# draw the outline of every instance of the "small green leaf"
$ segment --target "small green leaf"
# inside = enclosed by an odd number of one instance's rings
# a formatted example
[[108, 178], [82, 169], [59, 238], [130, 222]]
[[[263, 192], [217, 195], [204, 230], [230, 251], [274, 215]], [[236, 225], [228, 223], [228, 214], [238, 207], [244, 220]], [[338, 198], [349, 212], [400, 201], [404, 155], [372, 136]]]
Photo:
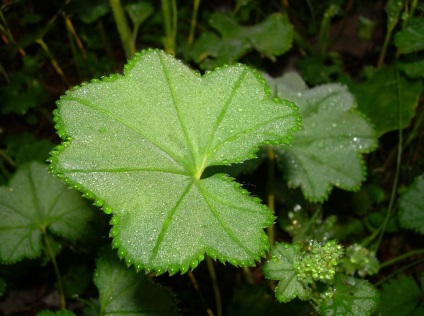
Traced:
[[143, 274], [138, 274], [132, 269], [126, 268], [122, 262], [119, 262], [116, 256], [104, 255], [97, 260], [94, 281], [99, 291], [100, 310], [99, 316], [110, 315], [131, 315], [135, 316], [150, 315], [177, 315], [177, 310], [175, 300], [172, 294], [166, 289], [152, 282], [150, 278]]
[[303, 194], [311, 201], [322, 201], [327, 197], [333, 186], [348, 190], [358, 190], [365, 176], [364, 164], [360, 154], [370, 152], [376, 145], [376, 137], [371, 125], [355, 110], [353, 98], [345, 86], [338, 84], [328, 84], [309, 89], [297, 74], [292, 73], [276, 79], [267, 78], [276, 96], [296, 102], [299, 106], [304, 128], [297, 133], [291, 146], [283, 146], [277, 147], [276, 152], [280, 158], [280, 163], [291, 187], [301, 187]]
[[410, 53], [418, 51], [424, 49], [424, 17], [413, 17], [407, 20], [407, 24], [405, 28], [396, 33], [395, 38], [395, 44], [399, 49], [402, 54]]
[[137, 28], [154, 12], [154, 8], [153, 7], [150, 3], [146, 2], [139, 1], [139, 2], [129, 4], [125, 6], [125, 8], [135, 28]]
[[407, 79], [401, 75], [396, 75], [396, 70], [393, 68], [383, 68], [378, 70], [366, 81], [358, 83], [346, 80], [346, 84], [355, 96], [359, 110], [370, 118], [379, 137], [385, 133], [399, 128], [399, 121], [398, 108], [400, 111], [400, 127], [404, 128], [408, 126], [415, 113], [419, 98], [423, 90], [423, 84], [419, 81], [412, 81]]
[[408, 316], [413, 314], [419, 308], [424, 306], [421, 302], [422, 292], [412, 277], [401, 275], [397, 279], [393, 279], [383, 285], [383, 288], [381, 292], [381, 303], [378, 310], [385, 316]]
[[293, 28], [289, 21], [284, 15], [278, 14], [272, 14], [263, 22], [253, 26], [240, 26], [234, 17], [221, 13], [214, 13], [210, 20], [210, 25], [220, 33], [222, 37], [217, 36], [215, 33], [209, 32], [203, 33], [193, 47], [192, 55], [194, 60], [198, 63], [210, 56], [216, 59], [208, 65], [221, 66], [228, 63], [232, 63], [236, 61], [246, 53], [252, 49], [256, 50], [273, 60], [277, 56], [282, 54], [290, 48], [293, 38]]
[[268, 279], [279, 280], [278, 285], [275, 290], [275, 294], [277, 299], [282, 302], [287, 302], [297, 297], [303, 300], [306, 300], [310, 298], [312, 291], [310, 287], [299, 279], [295, 269], [300, 263], [301, 257], [303, 254], [301, 245], [299, 244], [292, 245], [283, 243], [278, 243], [270, 251], [270, 259], [265, 263], [263, 268], [264, 274]]
[[399, 221], [401, 226], [405, 228], [415, 230], [420, 233], [424, 235], [424, 173], [416, 178], [415, 182], [401, 195], [399, 202]]
[[0, 187], [0, 241], [0, 261], [7, 263], [14, 263], [26, 257], [34, 258], [40, 255], [42, 247], [41, 240], [42, 233], [48, 231], [71, 241], [78, 239], [88, 227], [88, 222], [92, 217], [92, 213], [78, 193], [68, 190], [67, 186], [51, 176], [47, 171], [45, 165], [37, 162], [33, 162], [19, 168], [12, 178], [8, 187]]
[[405, 72], [406, 75], [412, 78], [424, 78], [424, 60], [419, 60], [415, 62], [403, 62], [398, 64], [399, 69]]
[[371, 315], [375, 310], [378, 304], [378, 291], [367, 281], [339, 274], [340, 275], [336, 275], [334, 286], [334, 293], [330, 299], [324, 302], [319, 305], [319, 314], [326, 316], [341, 315], [346, 316]]
[[207, 167], [237, 163], [253, 158], [260, 145], [288, 143], [301, 122], [296, 108], [291, 102], [270, 98], [264, 79], [256, 72], [243, 65], [236, 65], [215, 70], [202, 77], [169, 55], [157, 50], [149, 50], [137, 55], [125, 68], [124, 75], [105, 78], [75, 88], [62, 97], [55, 112], [56, 128], [64, 141], [53, 154], [51, 168], [59, 176], [83, 192], [107, 213], [113, 212], [111, 235], [114, 239], [113, 246], [119, 249], [118, 254], [139, 269], [154, 270], [160, 274], [168, 270], [171, 274], [193, 268], [204, 258], [205, 252], [213, 258], [239, 265], [252, 265], [268, 250], [268, 242], [263, 228], [273, 223], [272, 213], [231, 179], [222, 174], [202, 175]]

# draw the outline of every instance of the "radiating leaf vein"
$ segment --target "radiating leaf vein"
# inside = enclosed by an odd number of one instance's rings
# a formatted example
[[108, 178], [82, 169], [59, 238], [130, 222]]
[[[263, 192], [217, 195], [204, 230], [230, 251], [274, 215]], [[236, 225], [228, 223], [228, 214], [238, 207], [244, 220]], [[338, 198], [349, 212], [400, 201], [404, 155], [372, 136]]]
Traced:
[[79, 98], [72, 97], [68, 97], [69, 101], [74, 101], [79, 103], [94, 110], [96, 110], [113, 119], [138, 134], [146, 140], [153, 144], [155, 147], [166, 154], [173, 160], [184, 168], [186, 168], [185, 164], [181, 161], [179, 161], [178, 157], [174, 156], [169, 149], [165, 149], [163, 144], [159, 144], [154, 141], [143, 134], [140, 130], [126, 122], [125, 122], [105, 109], [97, 106], [89, 102]]

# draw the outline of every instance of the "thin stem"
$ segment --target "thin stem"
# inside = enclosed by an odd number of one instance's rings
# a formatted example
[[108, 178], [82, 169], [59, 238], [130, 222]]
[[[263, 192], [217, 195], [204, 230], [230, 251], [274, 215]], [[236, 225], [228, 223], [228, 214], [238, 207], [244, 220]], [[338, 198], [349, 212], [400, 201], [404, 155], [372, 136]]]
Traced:
[[[275, 195], [273, 189], [274, 191], [275, 171], [275, 155], [274, 151], [272, 147], [268, 147], [268, 188], [267, 203], [269, 208], [271, 209], [274, 214], [275, 212]], [[275, 233], [274, 222], [272, 225], [268, 227], [267, 232], [268, 237], [269, 241], [270, 244], [273, 245], [275, 241]]]
[[205, 300], [200, 290], [200, 288], [196, 279], [193, 272], [192, 271], [188, 271], [188, 275], [191, 282], [201, 301], [203, 306], [205, 306], [207, 316], [214, 316], [213, 312], [212, 311], [207, 305]]
[[165, 50], [169, 53], [175, 54], [175, 41], [177, 29], [177, 11], [176, 4], [175, 0], [161, 0], [162, 8], [163, 18], [165, 30], [165, 37], [164, 42]]
[[135, 53], [135, 44], [132, 39], [131, 32], [125, 16], [124, 10], [121, 4], [120, 0], [110, 0], [110, 2], [113, 13], [118, 30], [124, 49], [127, 58], [133, 57]]
[[222, 316], [222, 305], [220, 291], [216, 276], [215, 271], [212, 260], [209, 256], [206, 256], [206, 260], [212, 283], [215, 295], [216, 305], [216, 310], [217, 316]]
[[381, 263], [380, 268], [381, 269], [394, 264], [407, 258], [414, 255], [424, 254], [424, 249], [417, 249], [419, 250], [414, 250], [404, 254], [398, 256], [394, 258]]
[[403, 137], [403, 133], [401, 125], [401, 116], [399, 100], [400, 100], [399, 83], [399, 74], [396, 68], [396, 74], [397, 90], [396, 88], [397, 96], [397, 101], [398, 123], [398, 137], [399, 137], [397, 149], [398, 150], [397, 154], [397, 158], [395, 175], [388, 208], [386, 216], [382, 226], [378, 240], [376, 246], [377, 251], [379, 248], [389, 220], [391, 216], [393, 209], [395, 201], [395, 197], [397, 192], [397, 188], [399, 176], [402, 157]]
[[200, 0], [194, 0], [192, 16], [190, 26], [189, 36], [188, 39], [188, 44], [191, 46], [193, 44], [194, 40], [194, 35], [197, 23], [197, 19], [199, 6], [200, 4]]
[[416, 265], [420, 264], [424, 262], [424, 259], [422, 259], [413, 262], [398, 269], [396, 269], [396, 271], [379, 281], [374, 284], [375, 287], [377, 287], [381, 285], [383, 283], [392, 278], [396, 275], [401, 273], [406, 270]]
[[9, 156], [4, 150], [0, 149], [0, 156], [3, 157], [6, 162], [12, 167], [16, 167], [16, 164]]
[[47, 250], [53, 265], [56, 277], [58, 284], [58, 289], [60, 300], [60, 305], [62, 309], [66, 309], [66, 301], [64, 292], [63, 287], [63, 285], [59, 269], [54, 252], [52, 249], [49, 239], [47, 235], [47, 232], [45, 228], [43, 228], [42, 231]]
[[58, 64], [56, 60], [50, 52], [48, 47], [42, 38], [39, 38], [34, 41], [39, 44], [42, 48], [48, 57], [49, 57], [51, 64], [57, 73], [70, 90], [71, 86], [66, 77], [64, 74], [63, 70], [61, 68]]

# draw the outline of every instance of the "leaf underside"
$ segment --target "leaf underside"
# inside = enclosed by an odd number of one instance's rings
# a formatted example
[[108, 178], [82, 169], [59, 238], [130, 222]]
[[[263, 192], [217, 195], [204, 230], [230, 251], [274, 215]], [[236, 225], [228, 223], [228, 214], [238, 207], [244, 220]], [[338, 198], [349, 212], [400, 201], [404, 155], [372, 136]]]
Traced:
[[301, 77], [294, 73], [288, 73], [281, 78], [267, 78], [276, 96], [296, 102], [299, 106], [302, 119], [303, 127], [297, 134], [291, 146], [280, 146], [275, 149], [280, 159], [280, 163], [291, 187], [301, 187], [303, 193], [310, 201], [319, 202], [327, 198], [333, 186], [348, 190], [358, 190], [365, 176], [365, 168], [361, 154], [371, 151], [376, 145], [376, 135], [370, 124], [354, 108], [354, 99], [345, 86], [338, 84], [327, 84], [308, 89]]
[[270, 98], [264, 79], [256, 72], [243, 65], [224, 67], [208, 73], [202, 77], [169, 55], [157, 50], [148, 50], [138, 54], [125, 66], [124, 75], [115, 75], [88, 83], [69, 91], [60, 99], [55, 115], [56, 127], [64, 142], [53, 152], [51, 168], [56, 175], [82, 192], [108, 213], [113, 212], [111, 235], [113, 239], [113, 247], [119, 248], [118, 254], [137, 269], [162, 273], [168, 270], [170, 274], [196, 267], [206, 252], [212, 258], [238, 265], [252, 265], [268, 250], [268, 240], [262, 229], [273, 222], [272, 213], [230, 178], [220, 173], [202, 179], [202, 173], [207, 167], [241, 162], [253, 158], [260, 145], [289, 143], [293, 133], [301, 123], [294, 103]]

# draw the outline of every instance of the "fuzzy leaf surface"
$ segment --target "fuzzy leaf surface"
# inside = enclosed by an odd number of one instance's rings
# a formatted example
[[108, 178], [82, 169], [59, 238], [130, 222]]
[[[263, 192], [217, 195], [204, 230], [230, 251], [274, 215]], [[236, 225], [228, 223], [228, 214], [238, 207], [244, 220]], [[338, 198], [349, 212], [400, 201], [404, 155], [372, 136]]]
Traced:
[[412, 229], [424, 235], [424, 175], [420, 175], [412, 185], [404, 192], [400, 198], [399, 203], [399, 221], [402, 227], [409, 229]]
[[264, 274], [268, 279], [279, 280], [279, 282], [275, 290], [275, 294], [277, 299], [282, 302], [288, 302], [297, 297], [303, 300], [306, 300], [310, 298], [312, 291], [310, 287], [306, 283], [299, 280], [298, 276], [295, 270], [295, 266], [299, 265], [300, 261], [300, 257], [304, 254], [301, 252], [302, 247], [299, 243], [294, 245], [282, 243], [278, 243], [271, 249], [270, 253], [271, 259], [266, 262], [263, 268]]
[[132, 269], [125, 267], [124, 263], [119, 261], [116, 257], [109, 254], [104, 255], [97, 260], [94, 282], [99, 291], [99, 298], [100, 308], [99, 315], [117, 316], [126, 315], [136, 316], [159, 315], [177, 315], [177, 309], [175, 300], [170, 291], [152, 282], [152, 280], [143, 274], [138, 274]]
[[103, 205], [105, 212], [113, 212], [111, 235], [114, 239], [113, 246], [119, 249], [118, 254], [139, 269], [154, 270], [160, 274], [167, 270], [172, 274], [196, 267], [206, 252], [211, 257], [237, 265], [252, 265], [268, 250], [268, 242], [263, 229], [274, 221], [272, 213], [256, 199], [251, 197], [228, 177], [222, 174], [215, 174], [202, 178], [203, 171], [208, 167], [240, 162], [254, 157], [259, 145], [290, 142], [293, 131], [299, 128], [300, 120], [294, 103], [270, 98], [264, 79], [256, 72], [243, 65], [225, 67], [208, 73], [203, 77], [169, 55], [157, 50], [148, 50], [139, 54], [125, 67], [124, 75], [115, 75], [83, 85], [70, 91], [59, 101], [55, 116], [58, 132], [64, 141], [53, 154], [51, 168], [61, 178], [94, 199], [96, 205]]
[[0, 261], [7, 263], [13, 263], [25, 258], [35, 258], [41, 254], [42, 246], [41, 236], [45, 230], [72, 241], [82, 236], [85, 230], [89, 227], [88, 222], [92, 217], [93, 213], [87, 206], [85, 200], [76, 192], [69, 190], [67, 186], [63, 184], [48, 173], [45, 165], [38, 162], [33, 162], [21, 166], [11, 180], [9, 186], [0, 187]]
[[354, 99], [345, 86], [338, 84], [327, 84], [308, 89], [301, 77], [294, 73], [288, 73], [282, 77], [274, 79], [267, 77], [275, 96], [297, 102], [302, 118], [303, 128], [297, 134], [291, 146], [280, 146], [275, 149], [280, 159], [280, 164], [286, 176], [291, 187], [300, 187], [305, 197], [312, 201], [322, 201], [327, 197], [333, 186], [348, 190], [355, 190], [359, 188], [365, 176], [363, 161], [361, 154], [371, 151], [376, 145], [376, 135], [370, 124], [354, 109]]
[[348, 316], [367, 315], [371, 315], [377, 307], [379, 300], [378, 291], [367, 281], [340, 274], [336, 276], [334, 286], [335, 291], [332, 298], [319, 305], [319, 314], [324, 316], [343, 315]]

